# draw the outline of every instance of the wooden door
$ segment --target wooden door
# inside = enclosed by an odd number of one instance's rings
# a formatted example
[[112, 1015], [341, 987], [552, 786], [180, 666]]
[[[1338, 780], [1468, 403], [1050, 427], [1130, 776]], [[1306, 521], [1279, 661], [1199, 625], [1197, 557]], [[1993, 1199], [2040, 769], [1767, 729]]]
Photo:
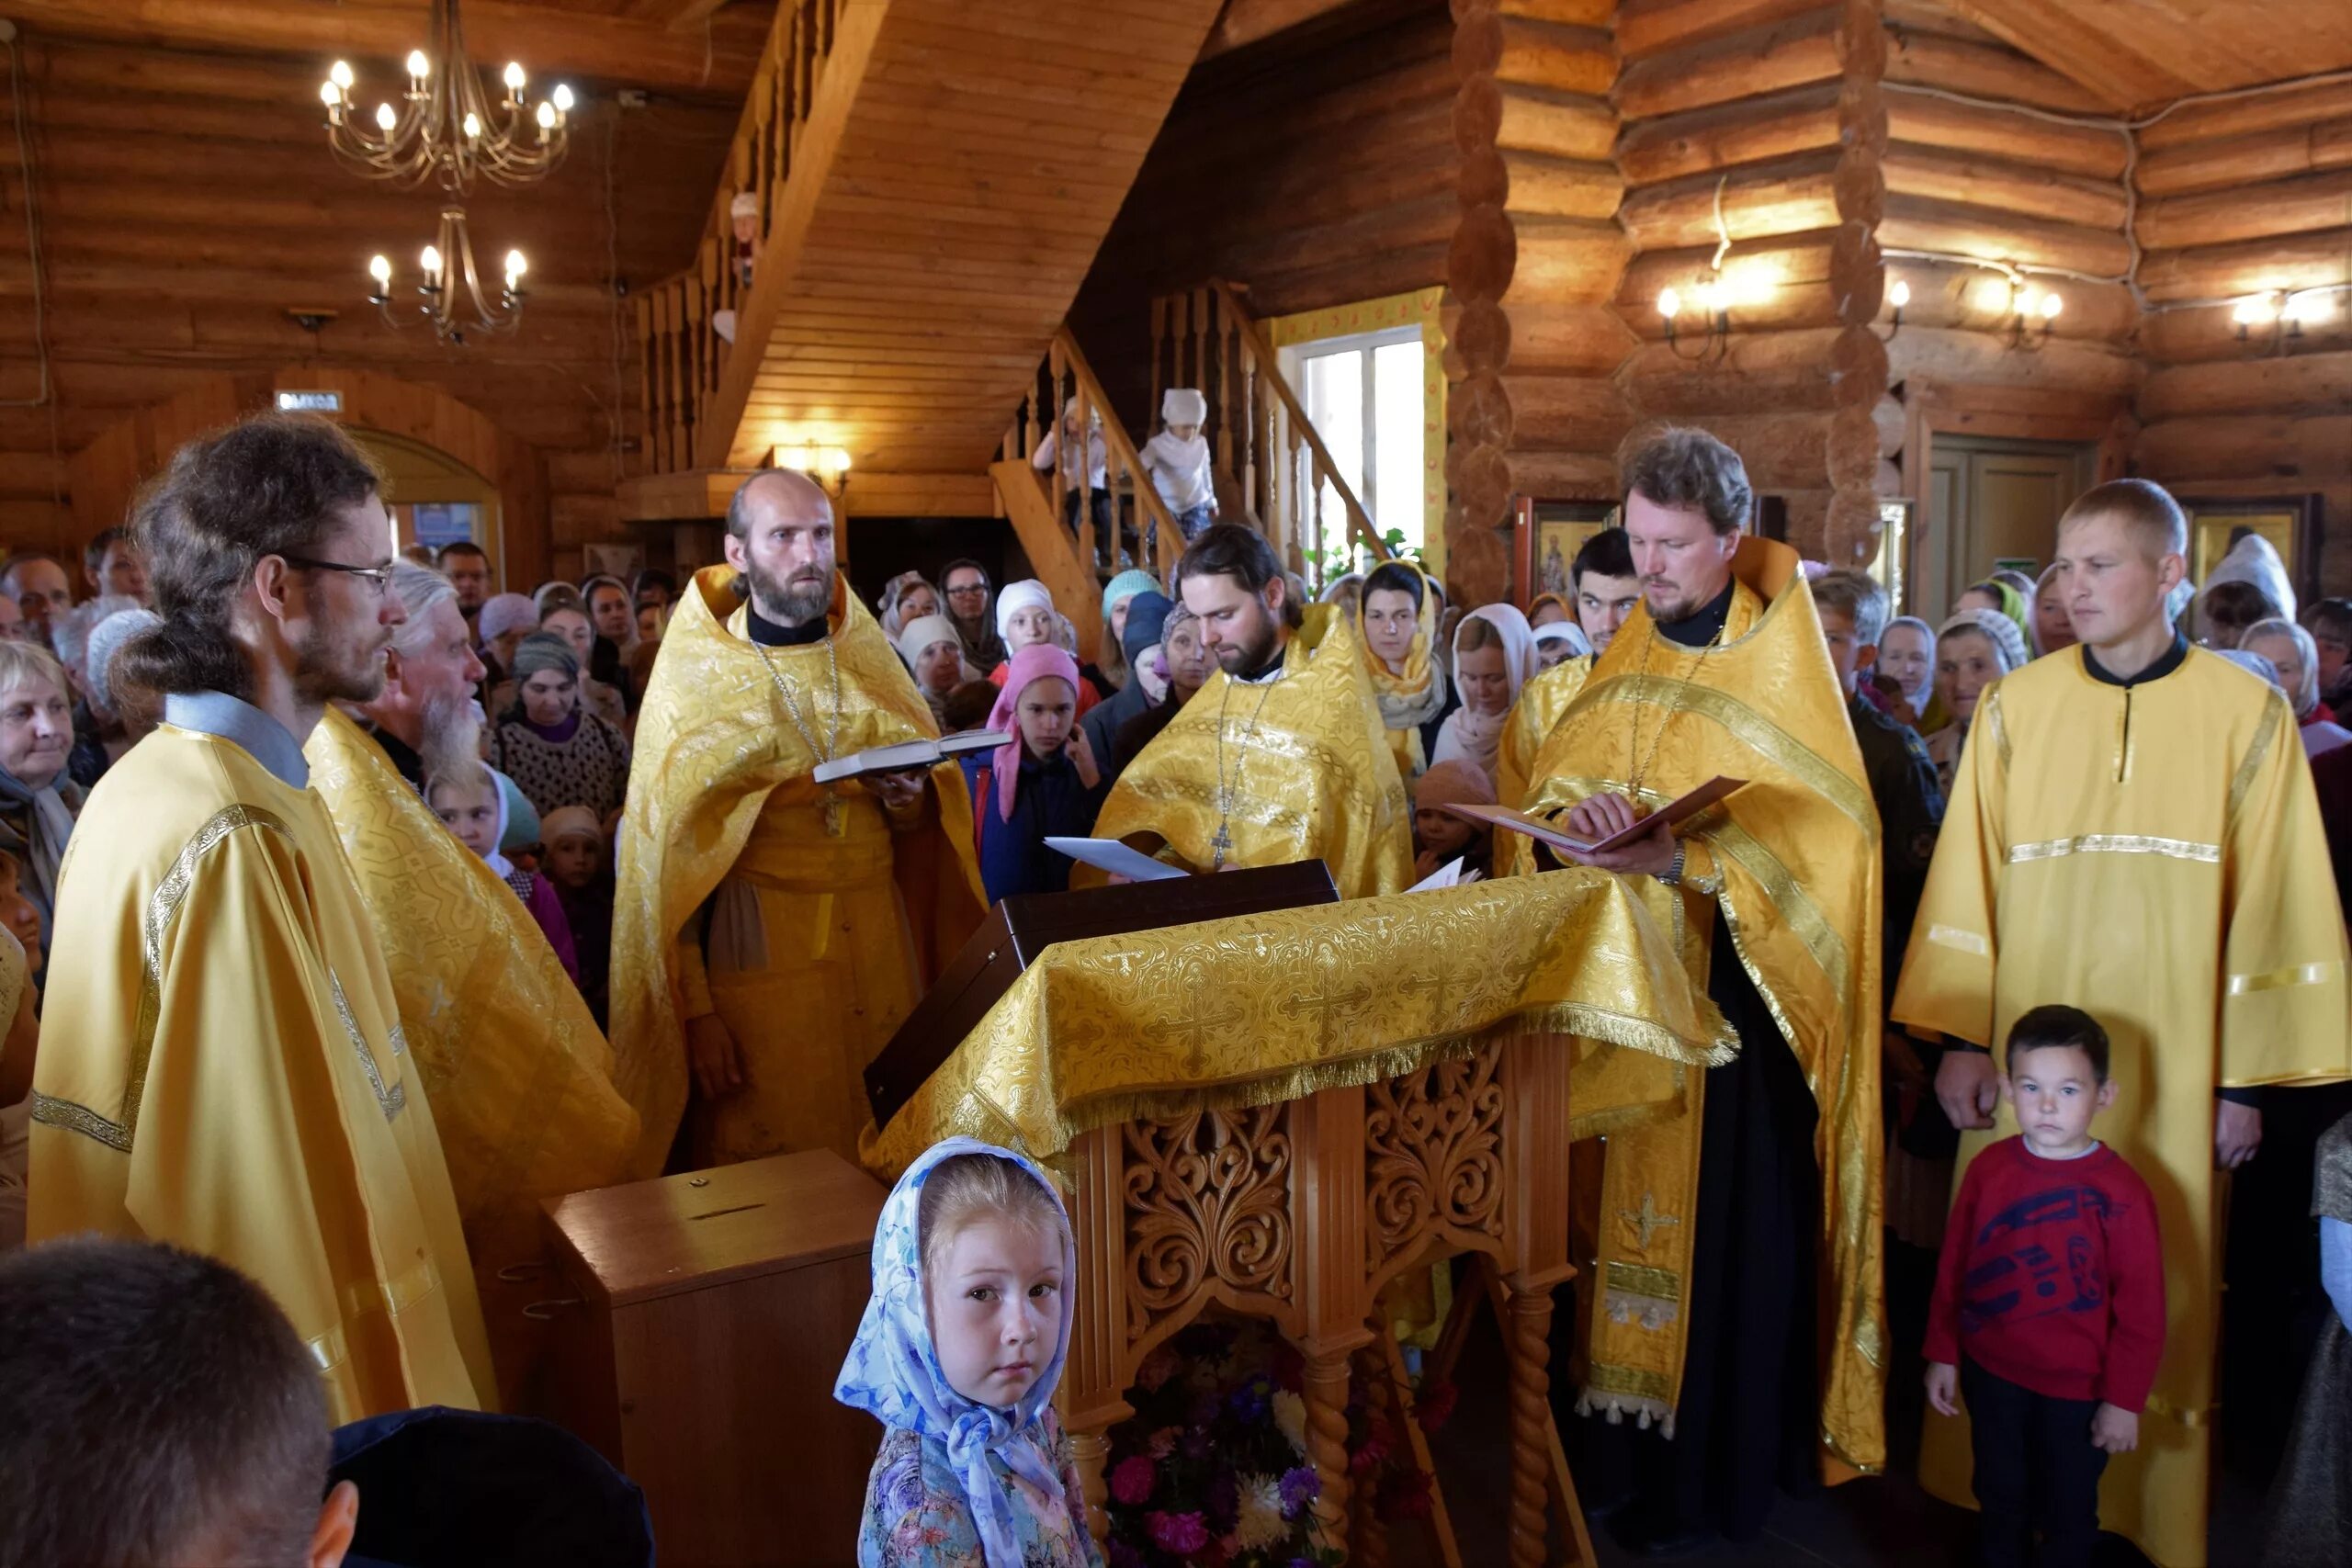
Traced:
[[1972, 437], [1939, 437], [1933, 445], [1924, 525], [1913, 555], [1919, 580], [1912, 599], [1921, 616], [1939, 623], [1961, 591], [1985, 577], [2002, 560], [2032, 560], [2034, 576], [2052, 558], [2057, 520], [2070, 502], [2096, 481], [2096, 448], [2092, 446]]

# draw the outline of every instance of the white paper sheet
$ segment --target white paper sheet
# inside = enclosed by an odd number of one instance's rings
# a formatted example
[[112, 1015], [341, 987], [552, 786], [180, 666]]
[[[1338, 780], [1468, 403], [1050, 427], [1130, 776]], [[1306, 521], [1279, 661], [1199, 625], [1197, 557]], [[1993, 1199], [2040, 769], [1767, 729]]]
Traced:
[[1117, 840], [1048, 835], [1044, 841], [1047, 846], [1077, 861], [1136, 883], [1171, 879], [1189, 874], [1184, 870], [1150, 857]]

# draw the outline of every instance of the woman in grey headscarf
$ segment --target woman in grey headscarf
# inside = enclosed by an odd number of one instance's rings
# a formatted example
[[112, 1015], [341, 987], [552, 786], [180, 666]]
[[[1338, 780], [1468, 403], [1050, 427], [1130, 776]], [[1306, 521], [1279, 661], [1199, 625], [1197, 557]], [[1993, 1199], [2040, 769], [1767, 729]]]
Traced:
[[580, 661], [571, 645], [561, 636], [541, 631], [524, 637], [515, 648], [513, 670], [515, 685], [514, 704], [501, 715], [493, 735], [490, 760], [493, 768], [512, 777], [541, 816], [567, 806], [585, 806], [603, 822], [618, 811], [626, 797], [629, 763], [629, 743], [615, 726], [582, 706]]
[[42, 914], [42, 950], [46, 953], [53, 924], [58, 870], [85, 795], [65, 773], [74, 739], [68, 682], [62, 667], [48, 650], [29, 643], [0, 642], [0, 847], [15, 856], [22, 866], [22, 891]]

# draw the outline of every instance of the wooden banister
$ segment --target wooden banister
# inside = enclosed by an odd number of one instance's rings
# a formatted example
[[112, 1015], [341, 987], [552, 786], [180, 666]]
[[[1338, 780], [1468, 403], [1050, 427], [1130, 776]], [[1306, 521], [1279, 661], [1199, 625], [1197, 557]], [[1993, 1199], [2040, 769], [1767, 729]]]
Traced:
[[1314, 587], [1334, 532], [1324, 518], [1326, 486], [1340, 502], [1340, 538], [1377, 563], [1395, 558], [1281, 370], [1279, 359], [1233, 284], [1216, 279], [1191, 290], [1152, 301], [1152, 398], [1170, 386], [1196, 386], [1210, 405], [1207, 422], [1221, 494], [1270, 537], [1291, 568], [1307, 575]]
[[650, 287], [639, 298], [635, 314], [641, 374], [644, 468], [655, 473], [680, 471], [695, 466], [697, 442], [708, 405], [717, 392], [731, 346], [715, 324], [721, 313], [739, 320], [750, 286], [736, 263], [732, 202], [743, 193], [758, 200], [756, 245], [764, 250], [815, 91], [832, 47], [841, 0], [780, 0], [693, 263], [683, 272]]
[[[1057, 516], [1064, 516], [1074, 495], [1078, 555], [1101, 577], [1115, 570], [1123, 555], [1163, 581], [1185, 546], [1183, 536], [1073, 334], [1065, 326], [1057, 331], [1002, 440], [1002, 457], [1027, 462], [1048, 494]], [[1069, 464], [1063, 450], [1064, 407], [1074, 400], [1076, 418], [1091, 459]], [[1104, 496], [1114, 536], [1098, 538], [1095, 497]], [[1091, 447], [1100, 439], [1104, 484], [1098, 490], [1092, 477]], [[1035, 458], [1050, 435], [1057, 449], [1044, 470], [1036, 470]], [[1132, 525], [1136, 536], [1133, 548], [1125, 548], [1119, 536]]]

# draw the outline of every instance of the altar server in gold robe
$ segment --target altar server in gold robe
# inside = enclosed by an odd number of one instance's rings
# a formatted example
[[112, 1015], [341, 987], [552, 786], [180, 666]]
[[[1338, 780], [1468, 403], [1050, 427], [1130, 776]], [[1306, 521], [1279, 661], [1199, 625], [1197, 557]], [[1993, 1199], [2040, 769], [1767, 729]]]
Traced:
[[1204, 642], [1220, 669], [1119, 777], [1097, 820], [1097, 836], [1122, 839], [1200, 873], [1320, 859], [1329, 866], [1342, 898], [1398, 892], [1412, 884], [1413, 850], [1405, 789], [1354, 630], [1335, 605], [1312, 605], [1294, 631], [1285, 581], [1270, 544], [1252, 528], [1220, 523], [1202, 533], [1177, 563], [1177, 587], [1186, 608], [1200, 619]]
[[1528, 807], [1595, 839], [1722, 774], [1750, 782], [1676, 835], [1662, 826], [1590, 863], [1628, 874], [1739, 1037], [1736, 1055], [1688, 1074], [1685, 1114], [1608, 1140], [1600, 1205], [1600, 1261], [1584, 1357], [1584, 1404], [1656, 1429], [1634, 1440], [1632, 1500], [1617, 1526], [1640, 1549], [1670, 1551], [1714, 1531], [1743, 1540], [1761, 1530], [1775, 1489], [1819, 1472], [1837, 1479], [1883, 1464], [1884, 1325], [1880, 1266], [1878, 820], [1809, 592], [1790, 549], [1741, 533], [1752, 497], [1739, 457], [1710, 434], [1669, 430], [1632, 455], [1625, 475], [1627, 540], [1645, 595], [1534, 760]]
[[118, 653], [117, 680], [164, 694], [164, 722], [93, 791], [64, 871], [33, 1110], [29, 1231], [35, 1240], [83, 1231], [164, 1241], [220, 1258], [266, 1287], [311, 1348], [337, 1421], [425, 1404], [489, 1405], [495, 1391], [459, 1217], [428, 1098], [403, 1039], [395, 993], [328, 811], [310, 782], [301, 745], [331, 700], [367, 701], [381, 688], [384, 649], [402, 609], [387, 592], [390, 532], [377, 469], [340, 429], [316, 418], [268, 414], [184, 446], [142, 505], [138, 523], [164, 621]]
[[930, 708], [888, 641], [835, 570], [834, 513], [822, 490], [798, 472], [772, 469], [744, 481], [728, 513], [727, 565], [701, 571], [674, 609], [639, 719], [633, 773], [620, 843], [613, 930], [612, 1009], [618, 1085], [644, 1119], [640, 1156], [660, 1160], [695, 1094], [688, 1158], [696, 1166], [829, 1147], [852, 1159], [870, 1114], [860, 1075], [978, 922], [987, 907], [971, 845], [973, 812], [958, 765], [820, 786], [810, 776], [819, 762], [938, 734]]
[[[1893, 1010], [1898, 1021], [1974, 1046], [1946, 1053], [1938, 1094], [1962, 1134], [1962, 1164], [2017, 1126], [1984, 1052], [2031, 1006], [2062, 1001], [2097, 1016], [2110, 1035], [2119, 1100], [2101, 1120], [2102, 1133], [2156, 1193], [2166, 1271], [2166, 1353], [2132, 1453], [2116, 1456], [2102, 1479], [2099, 1518], [2168, 1568], [2205, 1562], [2226, 1181], [2216, 1174], [2252, 1158], [2261, 1138], [2261, 1094], [2352, 1076], [2344, 928], [2311, 777], [2291, 710], [2275, 687], [2182, 639], [2165, 607], [2186, 566], [2187, 520], [2168, 493], [2130, 479], [2091, 490], [2060, 521], [2057, 584], [2081, 643], [2006, 676], [1981, 697], [1931, 867]], [[1969, 1447], [1965, 1421], [1929, 1418], [1922, 1477], [1940, 1496], [1968, 1502]]]

